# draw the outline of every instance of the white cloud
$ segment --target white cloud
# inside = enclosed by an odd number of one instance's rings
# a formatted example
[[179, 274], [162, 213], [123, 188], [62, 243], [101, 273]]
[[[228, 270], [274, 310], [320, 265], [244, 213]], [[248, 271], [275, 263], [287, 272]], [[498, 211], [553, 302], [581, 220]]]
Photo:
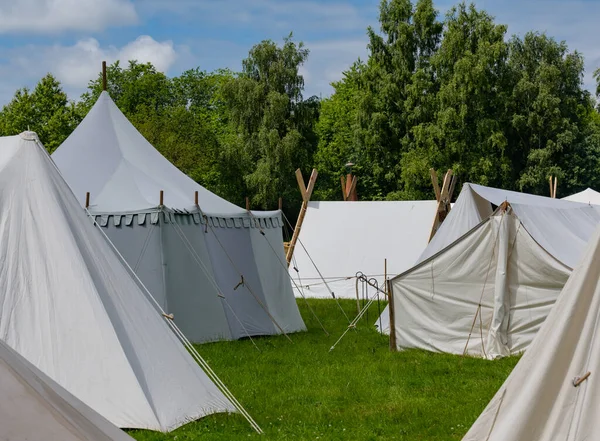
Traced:
[[172, 41], [158, 42], [148, 35], [144, 35], [120, 48], [110, 46], [103, 48], [95, 38], [82, 39], [72, 46], [55, 46], [43, 49], [45, 65], [49, 71], [54, 73], [57, 77], [66, 87], [79, 88], [84, 88], [90, 80], [96, 76], [101, 62], [105, 60], [109, 65], [118, 59], [122, 65], [126, 66], [129, 60], [135, 60], [142, 63], [150, 62], [160, 71], [167, 72], [177, 58], [177, 54]]
[[100, 69], [102, 60], [110, 64], [117, 60], [126, 66], [129, 60], [136, 60], [141, 63], [150, 62], [160, 71], [167, 72], [174, 64], [181, 53], [186, 53], [186, 47], [175, 47], [172, 41], [164, 41], [160, 42], [147, 35], [143, 35], [119, 48], [114, 46], [102, 47], [98, 40], [91, 38], [83, 39], [70, 46], [56, 45], [52, 46], [36, 46], [32, 45], [10, 51], [5, 50], [0, 53], [0, 58], [8, 59], [8, 63], [0, 71], [4, 81], [0, 89], [0, 104], [9, 101], [16, 88], [35, 85], [38, 80], [48, 72], [52, 72], [62, 84], [65, 90], [72, 99], [76, 99], [86, 88], [90, 80], [96, 78]]
[[127, 25], [136, 23], [138, 18], [134, 5], [128, 0], [0, 0], [0, 33], [51, 33], [65, 31], [99, 31], [111, 26]]

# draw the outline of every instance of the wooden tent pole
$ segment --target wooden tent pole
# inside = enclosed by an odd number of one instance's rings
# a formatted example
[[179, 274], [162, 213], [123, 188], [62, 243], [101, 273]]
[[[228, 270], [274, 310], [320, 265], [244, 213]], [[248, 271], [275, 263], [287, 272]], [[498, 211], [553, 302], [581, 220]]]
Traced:
[[346, 189], [346, 185], [344, 176], [340, 176], [341, 186], [343, 198], [344, 202], [345, 201], [347, 200]]
[[388, 295], [388, 302], [389, 300], [388, 307], [389, 314], [390, 334], [389, 343], [390, 351], [394, 352], [397, 351], [396, 341], [395, 322], [395, 318], [394, 301], [391, 280], [386, 280], [387, 289]]
[[102, 64], [102, 90], [105, 91], [107, 90], [107, 80], [106, 65], [106, 61], [103, 61]]
[[194, 202], [195, 206], [199, 206], [199, 202], [198, 191], [195, 191], [194, 196]]
[[250, 211], [250, 202], [248, 197], [246, 197], [245, 200], [246, 210], [249, 211]]
[[278, 208], [281, 212], [282, 210], [283, 205], [283, 201], [282, 197], [279, 197], [278, 202]]
[[90, 192], [86, 192], [85, 206], [86, 210], [89, 206], [90, 204]]
[[[445, 175], [436, 210], [433, 224], [431, 230], [429, 241], [433, 238], [442, 223], [445, 219], [451, 208], [451, 193], [454, 189], [454, 184], [455, 178], [451, 169], [449, 169]], [[435, 183], [433, 179], [435, 175], [435, 170], [432, 174], [432, 179]]]
[[159, 206], [161, 206], [161, 208], [164, 204], [163, 205], [164, 199], [164, 191], [162, 190], [160, 190], [159, 199]]
[[557, 177], [554, 177], [554, 181], [553, 194], [553, 198], [556, 198], [557, 190]]
[[550, 195], [551, 198], [553, 198], [553, 191], [552, 176], [550, 176], [549, 179]]
[[437, 174], [434, 168], [430, 168], [430, 174], [436, 198], [436, 202], [437, 200], [439, 203], [440, 197], [440, 191], [438, 179]]
[[287, 265], [289, 266], [300, 231], [306, 212], [308, 203], [310, 200], [318, 174], [317, 170], [313, 169], [308, 183], [308, 187], [305, 186], [304, 179], [300, 169], [296, 169], [296, 177], [303, 200], [300, 212], [294, 230], [293, 235], [288, 247], [286, 257]]

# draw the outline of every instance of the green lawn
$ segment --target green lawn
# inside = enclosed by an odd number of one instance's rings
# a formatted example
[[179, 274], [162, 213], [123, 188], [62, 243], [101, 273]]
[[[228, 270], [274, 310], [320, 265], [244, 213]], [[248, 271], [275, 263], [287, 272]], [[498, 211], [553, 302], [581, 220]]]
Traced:
[[[331, 335], [327, 338], [301, 300], [299, 304], [309, 332], [290, 335], [294, 343], [281, 336], [255, 339], [261, 353], [248, 341], [222, 342], [197, 346], [199, 351], [266, 433], [258, 436], [240, 415], [214, 415], [192, 423], [168, 434], [145, 431], [129, 431], [139, 441], [163, 440], [303, 440], [460, 440], [518, 361], [516, 357], [491, 362], [483, 360], [414, 350], [394, 353], [388, 351], [388, 337], [379, 335], [371, 326], [377, 315], [377, 306], [373, 305], [369, 313], [369, 321], [363, 320], [356, 331], [350, 331], [332, 353], [328, 350], [346, 328], [347, 322], [333, 300], [310, 300], [311, 305]], [[342, 301], [342, 305], [350, 317], [356, 316], [356, 301]]]

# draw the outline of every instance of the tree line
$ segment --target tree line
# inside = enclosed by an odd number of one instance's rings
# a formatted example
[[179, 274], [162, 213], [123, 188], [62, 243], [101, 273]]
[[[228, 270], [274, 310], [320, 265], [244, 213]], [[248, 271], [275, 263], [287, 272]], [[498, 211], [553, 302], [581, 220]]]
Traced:
[[[208, 72], [196, 68], [170, 78], [150, 65], [130, 61], [125, 67], [117, 62], [108, 67], [108, 92], [119, 107], [138, 129], [165, 157], [203, 186], [240, 206], [248, 196], [254, 209], [275, 209], [281, 196], [288, 215], [294, 216], [301, 201], [293, 170], [300, 167], [306, 176], [314, 166], [320, 171], [313, 199], [334, 200], [342, 198], [339, 179], [349, 161], [354, 163], [360, 200], [405, 200], [434, 198], [428, 169], [446, 170], [451, 167], [461, 183], [467, 182], [548, 195], [548, 176], [559, 177], [559, 197], [589, 187], [600, 187], [600, 117], [594, 100], [600, 93], [600, 70], [594, 74], [599, 85], [595, 96], [583, 88], [584, 56], [545, 34], [532, 31], [522, 36], [507, 36], [507, 27], [476, 6], [460, 2], [442, 18], [431, 0], [381, 0], [378, 30], [368, 28], [368, 58], [354, 63], [333, 86], [333, 94], [325, 99], [304, 96], [304, 80], [299, 70], [309, 56], [309, 49], [289, 36], [280, 44], [265, 39], [251, 49], [239, 73], [224, 69]], [[101, 76], [91, 81], [87, 90], [77, 101], [70, 101], [55, 77], [49, 73], [32, 89], [19, 89], [0, 113], [0, 135], [12, 135], [27, 129], [34, 130], [51, 153], [84, 118], [102, 90]]]

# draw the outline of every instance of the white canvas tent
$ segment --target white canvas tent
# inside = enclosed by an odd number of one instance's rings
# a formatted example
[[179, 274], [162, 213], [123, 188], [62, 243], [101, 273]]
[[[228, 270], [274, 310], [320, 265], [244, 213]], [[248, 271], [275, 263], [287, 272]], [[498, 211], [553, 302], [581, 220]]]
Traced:
[[[482, 356], [490, 358], [516, 353], [526, 349], [549, 312], [571, 271], [582, 255], [587, 242], [600, 222], [600, 207], [506, 191], [466, 183], [460, 196], [441, 228], [421, 256], [419, 264], [392, 280], [392, 285], [395, 313], [396, 343], [399, 348], [422, 348], [435, 351]], [[507, 212], [497, 207], [507, 205]]]
[[[362, 272], [370, 278], [375, 278], [382, 289], [384, 277], [384, 259], [387, 259], [388, 274], [394, 276], [411, 267], [426, 247], [438, 204], [434, 201], [309, 202], [307, 211], [289, 269], [290, 277], [294, 278], [296, 295], [320, 298], [331, 298], [330, 290], [339, 298], [351, 298], [362, 297], [362, 286], [357, 285], [356, 272]], [[376, 293], [369, 286], [368, 295], [372, 296]], [[396, 246], [390, 247], [390, 242]]]
[[600, 205], [600, 193], [590, 188], [588, 188], [580, 192], [566, 197], [562, 199], [576, 202], [585, 203], [592, 205]]
[[590, 241], [584, 256], [564, 287], [556, 303], [530, 347], [497, 393], [463, 439], [463, 441], [514, 441], [595, 440], [600, 439], [600, 423], [598, 419], [598, 386], [600, 379], [600, 343], [597, 335], [600, 316], [600, 228]]
[[44, 440], [49, 441], [133, 441], [133, 439], [102, 417], [48, 377], [0, 340], [0, 439], [14, 441]]
[[[90, 195], [89, 210], [105, 230], [108, 236], [164, 309], [175, 316], [175, 321], [190, 340], [200, 342], [305, 330], [292, 290], [285, 263], [280, 212], [248, 212], [228, 202], [203, 188], [171, 164], [138, 132], [117, 107], [105, 91], [78, 127], [52, 155], [63, 176], [83, 205], [88, 191]], [[164, 201], [160, 201], [160, 191], [164, 193]]]
[[85, 213], [34, 133], [26, 132], [20, 135], [0, 138], [0, 338], [35, 366], [75, 396], [115, 425], [124, 428], [142, 428], [160, 431], [168, 431], [211, 413], [236, 411], [232, 404], [200, 368], [160, 314], [157, 308], [116, 255], [110, 244]]

